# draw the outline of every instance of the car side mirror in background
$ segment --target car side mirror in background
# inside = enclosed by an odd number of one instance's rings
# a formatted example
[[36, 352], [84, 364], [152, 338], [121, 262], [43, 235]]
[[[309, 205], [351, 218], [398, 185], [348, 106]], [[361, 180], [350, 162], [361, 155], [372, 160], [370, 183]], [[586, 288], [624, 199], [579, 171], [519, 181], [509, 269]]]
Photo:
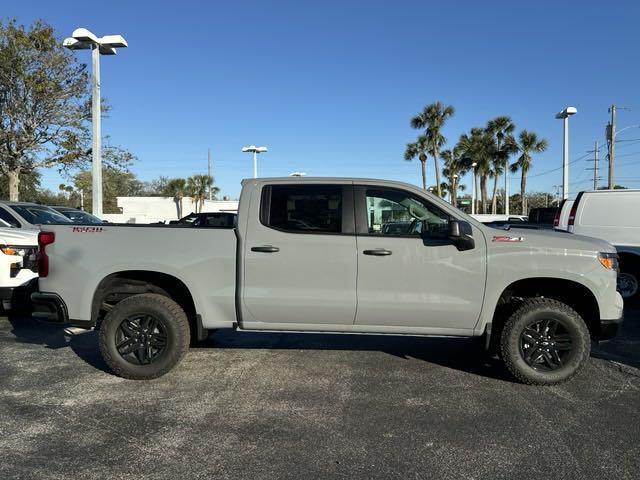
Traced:
[[467, 222], [456, 220], [451, 220], [449, 224], [449, 238], [459, 251], [469, 250], [475, 248], [475, 242], [472, 236], [472, 230], [471, 225]]

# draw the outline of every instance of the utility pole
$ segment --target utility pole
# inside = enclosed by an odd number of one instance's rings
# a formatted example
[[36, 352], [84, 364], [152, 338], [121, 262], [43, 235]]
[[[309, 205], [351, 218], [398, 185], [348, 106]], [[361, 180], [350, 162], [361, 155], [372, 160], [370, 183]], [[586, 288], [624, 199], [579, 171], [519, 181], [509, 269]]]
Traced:
[[594, 152], [594, 156], [593, 160], [586, 160], [595, 162], [593, 168], [589, 168], [586, 170], [593, 170], [594, 174], [593, 175], [593, 190], [598, 190], [599, 170], [599, 146], [596, 140], [594, 146], [594, 151], [588, 151], [588, 153]]
[[609, 128], [607, 133], [607, 137], [609, 144], [609, 160], [608, 183], [608, 189], [614, 189], [614, 165], [615, 149], [616, 109], [616, 105], [611, 105], [609, 111], [611, 114], [611, 118]]
[[597, 190], [598, 186], [598, 172], [599, 150], [598, 143], [599, 142], [595, 141], [594, 148], [594, 167], [593, 186], [593, 190]]
[[[211, 179], [211, 175], [212, 171], [211, 172], [212, 167], [211, 156], [211, 151], [209, 147], [208, 149], [208, 178]], [[209, 185], [209, 199], [211, 202], [212, 198], [212, 186], [214, 185]]]

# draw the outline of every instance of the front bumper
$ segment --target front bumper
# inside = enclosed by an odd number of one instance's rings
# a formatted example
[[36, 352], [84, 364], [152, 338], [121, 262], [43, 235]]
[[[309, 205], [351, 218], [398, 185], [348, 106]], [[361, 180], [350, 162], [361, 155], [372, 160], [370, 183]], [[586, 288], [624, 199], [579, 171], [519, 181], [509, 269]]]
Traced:
[[9, 304], [12, 309], [26, 309], [30, 307], [30, 294], [36, 289], [37, 281], [33, 278], [32, 280], [17, 286], [6, 286], [0, 287], [0, 302], [4, 304]]

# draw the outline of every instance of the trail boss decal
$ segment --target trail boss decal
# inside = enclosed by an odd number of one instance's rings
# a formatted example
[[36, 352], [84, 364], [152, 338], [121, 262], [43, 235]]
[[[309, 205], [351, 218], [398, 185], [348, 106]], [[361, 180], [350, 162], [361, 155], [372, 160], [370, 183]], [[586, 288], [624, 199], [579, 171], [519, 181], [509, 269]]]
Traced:
[[524, 241], [524, 237], [503, 236], [493, 236], [492, 242], [522, 242]]
[[102, 233], [103, 231], [103, 227], [93, 227], [84, 226], [80, 227], [73, 227], [72, 230], [73, 233]]

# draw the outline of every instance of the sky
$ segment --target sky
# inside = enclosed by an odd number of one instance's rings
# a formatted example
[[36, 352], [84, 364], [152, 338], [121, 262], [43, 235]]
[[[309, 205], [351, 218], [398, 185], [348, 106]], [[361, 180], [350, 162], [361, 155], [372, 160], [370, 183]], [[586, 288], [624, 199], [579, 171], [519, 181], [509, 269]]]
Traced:
[[[130, 45], [115, 56], [101, 57], [102, 91], [112, 108], [102, 127], [113, 143], [131, 150], [138, 158], [132, 168], [141, 180], [207, 173], [207, 149], [211, 147], [214, 176], [223, 196], [238, 197], [241, 179], [252, 176], [251, 157], [240, 149], [247, 144], [265, 145], [270, 150], [258, 157], [259, 176], [281, 176], [296, 171], [309, 175], [374, 177], [421, 183], [419, 162], [403, 160], [404, 147], [419, 133], [409, 127], [409, 119], [426, 105], [437, 100], [455, 106], [455, 114], [442, 130], [451, 148], [461, 134], [499, 115], [510, 115], [518, 130], [527, 129], [548, 140], [549, 150], [535, 156], [528, 180], [528, 191], [550, 191], [562, 181], [562, 122], [553, 115], [569, 104], [579, 111], [570, 121], [570, 193], [591, 187], [593, 162], [587, 161], [597, 139], [602, 146], [611, 103], [631, 109], [618, 111], [617, 128], [640, 124], [640, 68], [637, 33], [640, 1], [455, 1], [379, 1], [375, 0], [269, 1], [124, 1], [94, 2], [33, 0], [20, 2], [4, 0], [1, 14], [27, 24], [39, 18], [53, 25], [61, 39], [78, 27], [86, 27], [98, 35], [122, 34]], [[640, 128], [634, 127], [620, 133], [616, 159], [616, 183], [640, 188]], [[44, 171], [43, 184], [55, 190], [62, 180], [55, 171]], [[519, 176], [510, 174], [510, 191], [519, 191]], [[432, 159], [427, 165], [428, 182], [435, 184]], [[80, 50], [78, 60], [89, 63], [90, 53]]]

